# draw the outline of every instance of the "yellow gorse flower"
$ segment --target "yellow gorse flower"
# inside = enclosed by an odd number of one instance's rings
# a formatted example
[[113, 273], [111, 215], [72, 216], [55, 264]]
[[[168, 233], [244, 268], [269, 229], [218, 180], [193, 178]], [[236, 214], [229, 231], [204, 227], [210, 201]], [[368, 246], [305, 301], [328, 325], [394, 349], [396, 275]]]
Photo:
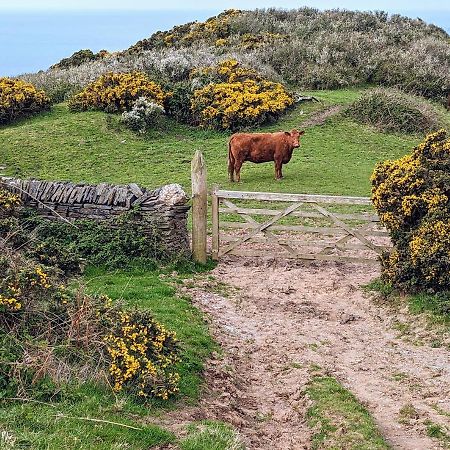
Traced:
[[0, 124], [11, 122], [19, 117], [30, 115], [49, 108], [50, 106], [50, 100], [47, 96], [44, 91], [39, 91], [31, 84], [22, 80], [4, 77], [0, 77]]
[[213, 76], [220, 78], [221, 82], [211, 83], [202, 88], [195, 91], [191, 103], [191, 109], [197, 116], [199, 125], [224, 129], [233, 129], [248, 125], [252, 125], [264, 122], [269, 117], [277, 117], [295, 102], [292, 97], [281, 84], [265, 80], [253, 69], [243, 67], [235, 60], [231, 59], [223, 61], [216, 66], [194, 70], [190, 77]]
[[8, 310], [13, 311], [17, 311], [22, 308], [22, 304], [20, 299], [21, 293], [22, 295], [21, 289], [12, 285], [8, 285], [6, 289], [6, 293], [0, 293], [0, 307], [3, 307]]
[[21, 204], [21, 200], [19, 196], [20, 195], [14, 194], [0, 187], [0, 209], [10, 210], [20, 205]]
[[73, 110], [82, 110], [95, 109], [104, 110], [108, 112], [118, 112], [130, 109], [135, 101], [140, 97], [144, 97], [162, 106], [167, 95], [163, 90], [160, 85], [150, 80], [146, 74], [142, 72], [118, 73], [110, 72], [100, 76], [97, 80], [85, 87], [83, 91], [71, 98], [69, 102], [69, 107]]
[[176, 342], [176, 334], [166, 330], [164, 326], [152, 319], [145, 323], [141, 323], [135, 314], [122, 311], [118, 317], [120, 324], [116, 330], [105, 337], [105, 341], [110, 359], [109, 373], [113, 383], [113, 389], [117, 392], [122, 391], [125, 386], [138, 388], [137, 395], [143, 397], [153, 396], [166, 399], [172, 394], [178, 391], [179, 374], [172, 369], [179, 359], [176, 352], [169, 350], [167, 346], [173, 346]]

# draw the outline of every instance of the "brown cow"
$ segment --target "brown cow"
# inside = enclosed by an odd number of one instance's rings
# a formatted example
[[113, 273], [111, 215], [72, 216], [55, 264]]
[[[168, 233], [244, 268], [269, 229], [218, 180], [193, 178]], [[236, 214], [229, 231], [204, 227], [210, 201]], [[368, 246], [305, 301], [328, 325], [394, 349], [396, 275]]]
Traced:
[[275, 178], [280, 179], [283, 177], [282, 172], [282, 165], [288, 163], [292, 157], [293, 149], [300, 146], [299, 137], [304, 134], [304, 131], [293, 130], [290, 132], [283, 131], [274, 133], [237, 133], [232, 135], [229, 141], [228, 169], [230, 181], [234, 182], [234, 175], [236, 175], [236, 181], [240, 182], [240, 172], [243, 162], [248, 161], [255, 163], [260, 163], [274, 161], [275, 165]]

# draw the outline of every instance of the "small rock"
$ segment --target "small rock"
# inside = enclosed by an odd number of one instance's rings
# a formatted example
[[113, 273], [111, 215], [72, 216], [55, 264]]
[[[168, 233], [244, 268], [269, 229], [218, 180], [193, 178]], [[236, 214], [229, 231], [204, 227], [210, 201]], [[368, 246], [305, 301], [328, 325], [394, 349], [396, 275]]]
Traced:
[[346, 313], [342, 313], [339, 320], [340, 324], [346, 324], [350, 322], [354, 321], [358, 319], [358, 317], [352, 314]]

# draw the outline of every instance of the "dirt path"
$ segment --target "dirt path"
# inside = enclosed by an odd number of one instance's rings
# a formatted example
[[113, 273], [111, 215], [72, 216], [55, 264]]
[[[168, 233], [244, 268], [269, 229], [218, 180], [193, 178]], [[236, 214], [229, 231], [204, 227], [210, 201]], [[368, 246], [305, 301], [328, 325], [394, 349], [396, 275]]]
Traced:
[[[424, 422], [427, 418], [444, 426], [448, 418], [441, 411], [450, 411], [450, 381], [449, 352], [443, 348], [434, 348], [423, 342], [408, 343], [401, 337], [387, 308], [377, 304], [359, 288], [378, 275], [371, 266], [330, 263], [307, 265], [230, 259], [221, 263], [213, 272], [216, 281], [200, 279], [193, 291], [194, 301], [210, 318], [213, 333], [224, 349], [224, 356], [211, 362], [207, 372], [208, 389], [199, 407], [188, 409], [173, 416], [174, 423], [196, 419], [216, 419], [230, 422], [238, 429], [249, 450], [290, 450], [310, 448], [311, 431], [306, 423], [305, 414], [310, 403], [303, 391], [310, 377], [311, 364], [319, 365], [328, 374], [335, 377], [369, 409], [386, 439], [397, 449], [420, 450], [441, 448], [438, 441], [427, 437]], [[406, 423], [400, 423], [400, 409], [409, 403], [416, 409], [417, 417], [404, 418]], [[236, 288], [225, 294], [227, 285]]]
[[309, 118], [304, 121], [301, 125], [302, 128], [306, 128], [324, 124], [328, 118], [341, 112], [344, 106], [341, 105], [334, 105], [318, 112], [314, 114]]

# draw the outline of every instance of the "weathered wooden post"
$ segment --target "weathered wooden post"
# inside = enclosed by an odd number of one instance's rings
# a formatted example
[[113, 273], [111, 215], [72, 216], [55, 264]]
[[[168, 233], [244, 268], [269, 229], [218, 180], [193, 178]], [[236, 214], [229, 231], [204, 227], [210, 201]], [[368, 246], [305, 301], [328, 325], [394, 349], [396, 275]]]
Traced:
[[212, 259], [217, 261], [219, 257], [219, 243], [220, 245], [219, 238], [219, 197], [217, 196], [217, 192], [219, 189], [218, 185], [214, 185], [212, 190], [211, 201], [212, 223]]
[[191, 163], [192, 198], [192, 252], [194, 261], [205, 264], [207, 259], [206, 251], [207, 247], [207, 172], [204, 158], [200, 150], [197, 150]]

